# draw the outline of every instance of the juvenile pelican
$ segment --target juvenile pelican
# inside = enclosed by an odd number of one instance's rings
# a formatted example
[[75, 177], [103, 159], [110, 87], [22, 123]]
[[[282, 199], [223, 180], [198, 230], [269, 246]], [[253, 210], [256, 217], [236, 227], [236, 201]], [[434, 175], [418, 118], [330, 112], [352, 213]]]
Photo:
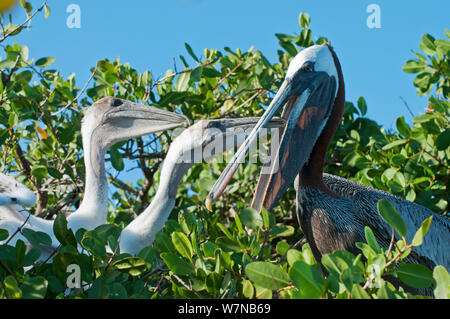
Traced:
[[[392, 228], [381, 219], [377, 211], [377, 203], [379, 199], [385, 198], [391, 201], [404, 219], [408, 229], [407, 239], [410, 243], [416, 231], [427, 217], [433, 216], [430, 228], [422, 245], [413, 249], [409, 261], [427, 265], [432, 268], [436, 265], [442, 265], [450, 270], [450, 220], [426, 208], [382, 191], [341, 178], [322, 174], [326, 153], [331, 140], [340, 122], [345, 107], [345, 95], [343, 75], [338, 58], [330, 44], [312, 46], [301, 51], [290, 63], [285, 79], [275, 97], [246, 141], [237, 152], [212, 189], [207, 200], [207, 206], [222, 193], [239, 164], [238, 159], [246, 153], [249, 144], [259, 131], [282, 106], [286, 104], [282, 116], [287, 122], [277, 155], [279, 167], [273, 167], [271, 174], [261, 174], [252, 206], [259, 211], [263, 206], [270, 211], [296, 178], [295, 187], [297, 191], [297, 212], [301, 228], [310, 244], [313, 253], [317, 261], [321, 262], [321, 256], [339, 249], [343, 249], [358, 253], [354, 242], [365, 241], [364, 227], [369, 225], [382, 246], [388, 247], [391, 240]], [[400, 239], [396, 233], [396, 240]]]
[[[174, 206], [178, 187], [181, 180], [191, 166], [196, 162], [201, 162], [201, 159], [205, 160], [214, 155], [239, 145], [244, 140], [245, 136], [260, 118], [243, 118], [241, 119], [230, 119], [202, 120], [191, 126], [173, 140], [162, 166], [160, 181], [156, 194], [150, 205], [121, 232], [120, 239], [120, 249], [121, 253], [137, 254], [145, 247], [153, 243], [156, 233], [161, 230]], [[266, 127], [278, 128], [285, 122], [281, 119], [273, 118]]]
[[[107, 222], [108, 185], [105, 170], [104, 157], [108, 148], [117, 142], [161, 131], [175, 128], [181, 125], [189, 123], [185, 116], [153, 107], [146, 106], [121, 99], [112, 97], [106, 97], [96, 102], [87, 110], [82, 122], [81, 130], [83, 141], [84, 157], [86, 173], [84, 197], [78, 209], [67, 218], [68, 225], [75, 233], [79, 228], [92, 229]], [[41, 219], [26, 212], [9, 210], [5, 215], [3, 210], [0, 216], [0, 229], [7, 229], [11, 235], [21, 226], [46, 233], [51, 236], [54, 246], [58, 243], [53, 234], [53, 221]], [[19, 232], [10, 243], [14, 243], [19, 239], [26, 240]]]

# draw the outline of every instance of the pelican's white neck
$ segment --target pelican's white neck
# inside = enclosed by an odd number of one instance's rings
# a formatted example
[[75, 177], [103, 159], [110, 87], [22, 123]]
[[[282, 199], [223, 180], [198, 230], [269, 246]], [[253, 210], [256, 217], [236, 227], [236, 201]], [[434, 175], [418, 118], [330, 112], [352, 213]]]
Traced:
[[[92, 229], [102, 224], [105, 224], [107, 220], [108, 190], [104, 162], [104, 158], [106, 150], [103, 146], [102, 141], [97, 141], [93, 139], [93, 133], [96, 127], [95, 119], [91, 117], [84, 117], [81, 130], [82, 134], [85, 169], [85, 187], [82, 202], [78, 209], [67, 218], [68, 222], [68, 227], [75, 230], [81, 227]], [[97, 165], [98, 177], [94, 166], [94, 165]], [[96, 151], [96, 155], [91, 153]]]
[[167, 154], [161, 170], [160, 181], [156, 194], [149, 206], [124, 229], [121, 234], [120, 245], [120, 249], [122, 253], [138, 254], [144, 247], [152, 244], [157, 233], [162, 229], [172, 210], [174, 208], [177, 189], [182, 178], [194, 163], [193, 161], [188, 161], [184, 164], [179, 162], [182, 157], [182, 139], [175, 139], [171, 145]]

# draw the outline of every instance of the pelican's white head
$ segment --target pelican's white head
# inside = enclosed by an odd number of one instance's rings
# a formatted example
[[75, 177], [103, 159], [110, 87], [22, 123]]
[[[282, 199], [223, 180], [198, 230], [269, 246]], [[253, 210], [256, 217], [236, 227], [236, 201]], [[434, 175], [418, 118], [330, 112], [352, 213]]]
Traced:
[[303, 70], [309, 72], [315, 71], [316, 72], [326, 72], [329, 76], [333, 76], [337, 82], [338, 80], [338, 76], [335, 63], [329, 47], [328, 45], [314, 45], [300, 51], [292, 60], [289, 65], [286, 75], [286, 78], [293, 78], [297, 72]]
[[167, 111], [157, 108], [136, 103], [123, 99], [112, 97], [105, 97], [93, 104], [86, 112], [82, 122], [83, 147], [86, 154], [90, 154], [90, 160], [96, 175], [100, 174], [99, 168], [104, 160], [104, 156], [107, 149], [117, 142], [165, 130], [172, 129], [185, 124], [189, 124], [189, 120], [183, 115]]

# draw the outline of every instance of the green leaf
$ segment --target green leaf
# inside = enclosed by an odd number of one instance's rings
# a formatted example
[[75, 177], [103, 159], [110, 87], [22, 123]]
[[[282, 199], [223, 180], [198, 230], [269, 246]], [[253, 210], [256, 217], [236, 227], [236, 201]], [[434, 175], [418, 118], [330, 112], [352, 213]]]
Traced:
[[405, 120], [404, 116], [400, 116], [402, 117], [397, 118], [396, 123], [397, 130], [398, 130], [400, 134], [404, 136], [405, 138], [409, 138], [410, 136], [411, 130], [409, 126], [405, 121]]
[[116, 171], [120, 171], [124, 170], [124, 163], [123, 158], [121, 154], [117, 149], [111, 148], [109, 152], [110, 154], [111, 163], [114, 169], [118, 170]]
[[406, 63], [403, 67], [403, 71], [407, 73], [417, 73], [422, 72], [425, 66], [424, 64], [413, 60], [410, 60], [406, 62]]
[[38, 260], [41, 255], [41, 249], [36, 247], [32, 247], [26, 254], [24, 259], [23, 262], [23, 266], [26, 267], [30, 266]]
[[417, 231], [412, 241], [412, 245], [414, 246], [418, 246], [422, 245], [423, 241], [423, 237], [425, 236], [429, 229], [433, 216], [430, 216], [430, 217], [424, 220], [421, 226]]
[[242, 292], [243, 296], [249, 299], [253, 298], [255, 291], [253, 285], [250, 280], [245, 280], [244, 278], [242, 285]]
[[128, 298], [128, 294], [127, 291], [123, 285], [119, 283], [114, 283], [111, 287], [110, 285], [108, 299], [124, 299]]
[[440, 133], [435, 142], [436, 146], [438, 150], [444, 150], [450, 146], [450, 128], [447, 128], [446, 130]]
[[189, 85], [190, 76], [191, 72], [182, 72], [178, 77], [177, 81], [175, 85], [175, 90], [181, 92], [183, 92], [187, 90]]
[[435, 40], [434, 43], [436, 46], [438, 51], [440, 51], [443, 55], [447, 55], [448, 57], [450, 50], [450, 42], [445, 40]]
[[193, 265], [180, 257], [174, 254], [170, 253], [163, 253], [162, 252], [161, 257], [169, 268], [170, 270], [176, 274], [181, 276], [190, 274], [194, 272], [195, 270]]
[[244, 231], [241, 220], [239, 216], [240, 215], [235, 213], [234, 215], [235, 223], [239, 233], [242, 234], [244, 234]]
[[264, 227], [267, 229], [271, 228], [270, 227], [270, 213], [263, 207], [262, 206], [261, 212], [263, 220]]
[[352, 288], [351, 293], [351, 298], [354, 299], [370, 299], [370, 297], [367, 293], [360, 285], [355, 283]]
[[281, 237], [287, 237], [291, 236], [295, 233], [295, 229], [293, 226], [289, 225], [284, 225], [280, 226], [274, 226], [270, 232], [271, 237], [272, 236]]
[[263, 226], [263, 222], [262, 217], [255, 209], [251, 208], [244, 208], [240, 213], [240, 218], [243, 224], [249, 228], [256, 230], [256, 229], [264, 227]]
[[55, 235], [55, 236], [61, 244], [66, 245], [72, 245], [73, 247], [77, 247], [77, 242], [75, 237], [72, 231], [67, 228], [67, 221], [65, 215], [62, 213], [58, 213], [54, 221], [53, 226], [53, 231]]
[[180, 232], [173, 232], [171, 236], [175, 249], [184, 257], [190, 260], [192, 260], [193, 254], [193, 248], [188, 238], [184, 233]]
[[9, 275], [3, 280], [3, 285], [6, 291], [6, 295], [7, 295], [9, 299], [17, 299], [22, 297], [22, 292], [20, 288], [19, 289], [18, 284], [16, 280], [13, 276]]
[[402, 145], [408, 142], [408, 140], [402, 139], [398, 139], [400, 140], [396, 140], [382, 147], [382, 150], [388, 150], [394, 147]]
[[4, 241], [5, 240], [9, 237], [9, 233], [8, 231], [4, 229], [0, 229], [0, 241]]
[[377, 204], [378, 212], [384, 221], [394, 228], [402, 237], [406, 237], [407, 231], [406, 224], [401, 216], [390, 201], [386, 199], [380, 199]]
[[381, 249], [371, 229], [367, 226], [365, 226], [364, 229], [365, 233], [365, 237], [367, 242], [372, 249], [377, 253], [381, 253]]
[[106, 254], [106, 250], [105, 243], [95, 231], [89, 231], [85, 232], [81, 241], [81, 246], [87, 250], [92, 254], [99, 257], [104, 257]]
[[49, 7], [45, 4], [44, 7], [44, 13], [45, 11], [44, 17], [47, 19], [50, 15], [51, 11]]
[[424, 34], [422, 37], [422, 41], [419, 45], [419, 46], [422, 51], [428, 55], [434, 55], [435, 53], [436, 47], [434, 43], [434, 39], [431, 35], [427, 34]]
[[25, 243], [21, 240], [19, 239], [16, 243], [15, 252], [16, 250], [16, 260], [19, 265], [22, 265], [23, 262], [25, 257], [26, 251], [26, 247]]
[[431, 74], [427, 72], [422, 72], [414, 79], [413, 83], [416, 87], [421, 89], [421, 92], [426, 92], [429, 88], [431, 84]]
[[156, 234], [155, 239], [156, 246], [162, 251], [165, 252], [175, 252], [176, 250], [169, 235], [166, 233], [161, 231]]
[[291, 266], [292, 267], [295, 262], [299, 260], [303, 260], [302, 254], [303, 253], [296, 249], [289, 249], [287, 252], [286, 256], [289, 266]]
[[282, 256], [286, 254], [290, 247], [291, 246], [287, 243], [282, 241], [279, 241], [276, 246], [276, 250], [278, 254], [282, 255]]
[[139, 252], [137, 256], [143, 259], [147, 264], [151, 265], [155, 262], [156, 258], [156, 252], [154, 248], [149, 246], [145, 247]]
[[424, 265], [416, 264], [406, 264], [400, 265], [396, 272], [400, 280], [406, 284], [412, 287], [417, 288], [426, 288], [430, 286], [433, 282], [433, 274], [431, 270]]
[[245, 272], [248, 277], [254, 284], [266, 289], [275, 290], [288, 286], [290, 282], [289, 278], [285, 271], [280, 267], [276, 265], [266, 262], [259, 261], [257, 262], [253, 262], [248, 264], [245, 269]]
[[310, 18], [309, 14], [301, 12], [299, 15], [299, 25], [303, 28], [308, 28], [310, 25]]
[[434, 289], [434, 294], [435, 298], [440, 299], [450, 299], [450, 276], [445, 267], [439, 265], [434, 268], [433, 273], [433, 277], [436, 284], [436, 286]]
[[289, 271], [289, 276], [297, 287], [308, 298], [317, 298], [321, 297], [324, 293], [326, 288], [325, 280], [319, 267], [317, 266], [311, 266], [302, 261], [296, 261]]
[[54, 57], [43, 57], [45, 58], [41, 58], [36, 61], [35, 64], [38, 67], [46, 67], [51, 65], [57, 59]]
[[147, 266], [146, 261], [139, 257], [127, 257], [122, 259], [121, 259], [114, 262], [110, 265], [112, 266], [120, 271], [128, 274], [132, 276], [138, 276], [142, 274], [147, 271]]
[[109, 286], [106, 282], [105, 278], [102, 276], [94, 280], [88, 292], [88, 298], [91, 299], [104, 299], [108, 297], [110, 291]]
[[359, 97], [357, 103], [357, 105], [360, 111], [362, 116], [364, 116], [367, 112], [367, 104], [364, 98], [363, 97]]
[[24, 276], [24, 281], [21, 287], [22, 293], [23, 293], [22, 298], [23, 299], [44, 299], [45, 296], [47, 291], [48, 283], [46, 279], [44, 277], [40, 276], [36, 276], [32, 277], [28, 275]]
[[14, 67], [15, 63], [16, 62], [6, 59], [1, 61], [0, 62], [0, 70], [4, 70], [9, 69]]
[[234, 240], [234, 237], [233, 236], [225, 226], [220, 223], [217, 223], [217, 225], [220, 229], [226, 236], [228, 239], [233, 240]]
[[190, 56], [197, 62], [200, 63], [199, 59], [197, 57], [193, 51], [191, 47], [188, 43], [185, 43], [185, 47]]
[[37, 178], [39, 180], [41, 180], [47, 177], [48, 172], [46, 167], [42, 165], [36, 165], [32, 167], [31, 174]]
[[50, 236], [46, 233], [38, 231], [34, 231], [34, 230], [28, 228], [24, 228], [21, 232], [23, 236], [27, 239], [29, 243], [36, 246], [37, 245], [41, 245], [51, 246], [52, 244], [52, 240]]
[[209, 192], [209, 191], [213, 186], [215, 182], [212, 178], [201, 177], [197, 182], [198, 187], [200, 191]]
[[271, 290], [263, 287], [257, 286], [259, 285], [254, 285], [255, 289], [255, 298], [258, 299], [272, 299], [272, 297], [273, 295]]

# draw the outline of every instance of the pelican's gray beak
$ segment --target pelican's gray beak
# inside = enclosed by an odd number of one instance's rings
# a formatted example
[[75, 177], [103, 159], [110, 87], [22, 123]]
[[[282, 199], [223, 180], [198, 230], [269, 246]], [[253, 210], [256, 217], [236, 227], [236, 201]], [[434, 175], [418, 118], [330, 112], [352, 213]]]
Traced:
[[176, 128], [183, 125], [189, 125], [189, 121], [186, 116], [154, 107], [144, 105], [121, 99], [114, 98], [109, 100], [104, 100], [103, 103], [113, 103], [111, 104], [106, 104], [107, 109], [103, 115], [101, 123], [97, 126], [92, 134], [91, 139], [96, 141], [96, 143], [91, 143], [91, 161], [93, 164], [96, 175], [99, 176], [99, 172], [100, 162], [104, 160], [104, 154], [99, 151], [100, 149], [104, 152], [115, 143], [133, 138]]
[[101, 126], [97, 133], [103, 135], [102, 139], [104, 147], [109, 147], [117, 142], [162, 131], [173, 129], [185, 125], [191, 124], [186, 116], [154, 107], [140, 104], [124, 100], [122, 105], [112, 108], [105, 113]]
[[150, 134], [162, 131], [176, 128], [183, 125], [189, 125], [190, 123], [187, 117], [181, 114], [176, 113], [164, 110], [154, 107], [123, 100], [123, 104], [110, 110], [105, 113], [103, 123], [110, 126], [117, 132], [123, 130], [124, 136], [120, 136], [121, 140]]
[[[278, 151], [276, 160], [271, 162], [273, 166], [271, 172], [272, 177], [279, 175], [282, 183], [272, 185], [275, 180], [267, 177], [264, 182], [271, 185], [264, 188], [262, 195], [256, 195], [264, 198], [266, 193], [270, 192], [279, 198], [293, 181], [295, 177], [308, 158], [312, 148], [297, 144], [302, 143], [310, 144], [316, 141], [311, 136], [309, 125], [305, 120], [313, 123], [314, 119], [306, 109], [310, 109], [315, 106], [326, 111], [325, 117], [329, 115], [330, 104], [334, 98], [336, 86], [336, 80], [325, 72], [313, 72], [305, 73], [299, 72], [291, 78], [286, 78], [269, 106], [254, 128], [216, 182], [206, 200], [206, 206], [210, 209], [213, 201], [222, 194], [230, 180], [260, 132], [280, 109], [286, 103], [286, 107], [282, 115], [286, 122], [284, 131]], [[319, 111], [320, 117], [323, 123], [323, 111]], [[320, 129], [312, 125], [313, 130], [317, 131]], [[305, 138], [298, 138], [300, 133]]]

